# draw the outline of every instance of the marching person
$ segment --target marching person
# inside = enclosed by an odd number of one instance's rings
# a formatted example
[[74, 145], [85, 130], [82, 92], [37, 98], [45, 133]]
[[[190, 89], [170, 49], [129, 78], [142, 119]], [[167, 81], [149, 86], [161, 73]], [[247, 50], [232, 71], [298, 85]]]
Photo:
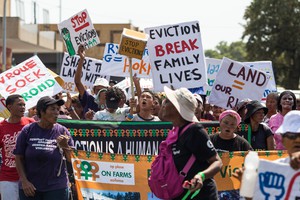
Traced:
[[66, 166], [64, 160], [70, 161], [71, 157], [71, 153], [74, 143], [67, 128], [57, 123], [56, 122], [58, 118], [60, 108], [65, 102], [61, 99], [54, 99], [48, 96], [46, 96], [39, 99], [37, 103], [37, 114], [41, 121], [36, 122], [24, 127], [17, 139], [17, 143], [14, 152], [16, 156], [16, 165], [20, 178], [19, 188], [20, 186], [19, 194], [20, 200], [38, 200], [43, 199], [68, 200], [69, 196], [68, 180]]
[[13, 155], [13, 150], [15, 146], [17, 137], [24, 126], [35, 121], [33, 118], [24, 117], [25, 109], [25, 102], [22, 96], [17, 94], [14, 94], [7, 97], [5, 102], [7, 108], [10, 112], [10, 117], [0, 122], [0, 145], [2, 156], [2, 161], [0, 175], [0, 191], [2, 200], [18, 200], [19, 198], [18, 184], [19, 176], [17, 172], [15, 161], [15, 155]]
[[184, 193], [174, 199], [189, 199], [193, 198], [197, 199], [214, 200], [218, 199], [217, 188], [213, 176], [218, 173], [222, 166], [222, 162], [209, 138], [207, 133], [201, 124], [197, 123], [198, 121], [194, 113], [197, 106], [197, 101], [193, 94], [187, 88], [181, 88], [174, 91], [165, 86], [164, 90], [167, 98], [165, 100], [160, 111], [160, 114], [164, 120], [172, 122], [174, 127], [179, 127], [179, 132], [192, 122], [196, 122], [189, 127], [183, 134], [178, 137], [176, 142], [172, 144], [173, 158], [178, 172], [180, 172], [188, 161], [192, 154], [195, 154], [196, 160], [185, 177], [185, 180], [189, 181], [191, 185], [190, 190], [185, 189]]
[[[278, 128], [282, 123], [285, 115], [289, 112], [293, 110], [296, 110], [296, 97], [294, 93], [290, 91], [283, 91], [279, 96], [277, 104], [277, 107], [278, 113], [272, 116], [269, 121], [269, 125], [274, 134]], [[282, 143], [282, 140], [281, 135], [276, 135], [275, 133], [274, 137], [276, 146], [276, 150], [284, 150], [285, 148]]]

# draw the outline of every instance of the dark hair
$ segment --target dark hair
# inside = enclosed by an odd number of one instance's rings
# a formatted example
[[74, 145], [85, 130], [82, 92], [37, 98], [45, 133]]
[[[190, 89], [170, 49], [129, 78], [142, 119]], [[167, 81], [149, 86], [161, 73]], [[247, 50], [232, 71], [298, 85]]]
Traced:
[[277, 92], [272, 92], [268, 94], [267, 97], [268, 98], [269, 96], [273, 96], [271, 97], [273, 98], [277, 101], [275, 102], [278, 102], [279, 96]]
[[120, 102], [123, 97], [123, 91], [118, 87], [111, 87], [107, 88], [107, 90], [105, 94], [106, 94], [106, 99], [109, 99], [113, 97], [117, 100], [116, 101]]
[[155, 94], [150, 90], [145, 90], [141, 92], [140, 97], [143, 93], [147, 93], [145, 92], [150, 93], [150, 96], [151, 94], [153, 101], [155, 98]]
[[283, 96], [286, 95], [291, 95], [293, 99], [294, 105], [292, 106], [292, 110], [296, 110], [296, 97], [294, 93], [290, 91], [283, 91], [279, 96], [277, 104], [277, 109], [280, 111], [282, 111], [282, 107], [280, 103]]
[[12, 94], [14, 95], [9, 95], [6, 99], [5, 103], [7, 108], [8, 105], [12, 105], [15, 101], [15, 100], [19, 98], [24, 98], [20, 95], [18, 94]]
[[162, 99], [160, 95], [156, 93], [154, 93], [154, 99], [157, 99], [159, 103], [159, 105], [162, 105]]
[[42, 104], [41, 107], [38, 108], [37, 106], [36, 113], [37, 116], [39, 117], [37, 118], [41, 118], [41, 112], [46, 112], [48, 105], [44, 104]]

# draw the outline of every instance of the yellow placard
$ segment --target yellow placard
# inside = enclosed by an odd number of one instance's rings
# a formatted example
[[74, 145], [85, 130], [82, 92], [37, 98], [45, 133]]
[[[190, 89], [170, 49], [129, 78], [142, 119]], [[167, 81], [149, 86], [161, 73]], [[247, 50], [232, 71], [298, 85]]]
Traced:
[[138, 59], [142, 59], [145, 47], [146, 47], [147, 40], [148, 38], [147, 34], [136, 31], [131, 30], [124, 28], [122, 35], [118, 53], [129, 57]]

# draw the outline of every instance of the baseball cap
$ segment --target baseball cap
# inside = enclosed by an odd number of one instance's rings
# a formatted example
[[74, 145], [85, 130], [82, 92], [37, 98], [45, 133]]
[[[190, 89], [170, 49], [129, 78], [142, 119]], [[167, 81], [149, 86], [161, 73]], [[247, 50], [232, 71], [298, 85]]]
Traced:
[[36, 108], [38, 112], [42, 110], [42, 109], [45, 105], [47, 106], [51, 105], [56, 104], [59, 106], [61, 106], [65, 103], [64, 100], [60, 99], [55, 99], [49, 96], [46, 96], [42, 97], [38, 100]]

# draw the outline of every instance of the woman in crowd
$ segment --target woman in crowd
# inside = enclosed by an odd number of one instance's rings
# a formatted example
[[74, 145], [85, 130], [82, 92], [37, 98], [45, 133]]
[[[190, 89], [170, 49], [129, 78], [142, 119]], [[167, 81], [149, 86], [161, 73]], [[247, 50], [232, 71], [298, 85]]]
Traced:
[[228, 152], [237, 151], [244, 151], [253, 150], [250, 144], [243, 138], [235, 133], [236, 130], [241, 121], [241, 118], [237, 112], [232, 110], [227, 110], [223, 112], [222, 112], [219, 117], [220, 127], [221, 131], [218, 133], [211, 135], [210, 134], [210, 138], [217, 151], [230, 151]]
[[266, 102], [266, 107], [268, 108], [268, 112], [265, 117], [264, 120], [264, 122], [268, 124], [271, 117], [271, 116], [276, 114], [277, 112], [277, 104], [279, 96], [277, 93], [271, 93], [267, 95]]
[[[279, 96], [277, 107], [278, 113], [272, 116], [269, 121], [269, 125], [274, 134], [275, 133], [279, 126], [282, 124], [284, 116], [289, 112], [296, 109], [296, 97], [294, 93], [290, 91], [283, 91]], [[282, 143], [282, 140], [280, 135], [274, 135], [276, 147], [277, 150], [281, 150], [285, 149]]]
[[251, 146], [252, 146], [254, 150], [274, 150], [274, 139], [273, 134], [271, 130], [266, 124], [262, 123], [264, 118], [268, 111], [268, 109], [262, 105], [259, 101], [254, 100], [249, 102], [246, 106], [247, 111], [245, 117], [244, 122], [248, 124], [248, 128], [250, 128], [251, 132]]
[[[174, 199], [182, 199], [187, 194], [191, 193], [187, 199], [191, 199], [194, 191], [200, 191], [195, 197], [194, 199], [199, 199], [214, 200], [218, 199], [216, 184], [212, 177], [221, 170], [222, 162], [209, 138], [209, 137], [202, 125], [198, 123], [196, 123], [187, 128], [187, 130], [177, 138], [176, 142], [172, 144], [173, 159], [179, 173], [188, 161], [192, 153], [195, 154], [196, 160], [187, 174], [185, 180], [190, 180], [191, 186], [190, 192], [186, 188], [183, 194]], [[192, 122], [199, 122], [194, 114], [197, 105], [197, 101], [192, 93], [187, 88], [181, 88], [174, 91], [165, 86], [164, 90], [167, 97], [163, 104], [159, 114], [164, 120], [171, 121], [174, 127], [180, 127], [179, 132]]]
[[213, 117], [215, 118], [212, 120], [217, 121], [219, 120], [219, 116], [225, 109], [222, 108], [218, 106], [214, 105], [212, 107]]
[[56, 123], [59, 113], [60, 108], [65, 102], [61, 99], [54, 99], [48, 96], [40, 98], [37, 104], [37, 114], [41, 121], [36, 122], [24, 127], [17, 139], [16, 147], [14, 153], [16, 156], [16, 166], [20, 179], [20, 192], [19, 190], [20, 200], [36, 200], [45, 199], [68, 200], [69, 196], [68, 181], [65, 162], [63, 162], [65, 158], [70, 162], [71, 151], [74, 143], [66, 127]]

